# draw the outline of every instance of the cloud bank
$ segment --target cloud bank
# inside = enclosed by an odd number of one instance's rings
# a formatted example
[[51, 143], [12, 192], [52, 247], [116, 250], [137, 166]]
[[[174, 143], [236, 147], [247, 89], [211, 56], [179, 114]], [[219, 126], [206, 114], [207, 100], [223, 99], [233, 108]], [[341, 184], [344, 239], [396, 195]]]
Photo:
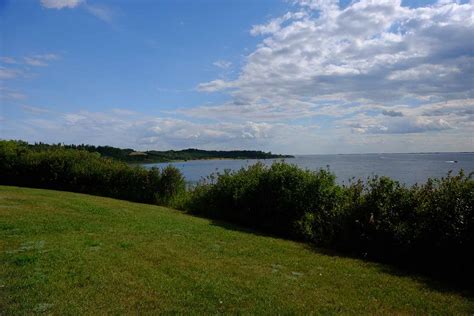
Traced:
[[233, 80], [218, 79], [199, 84], [197, 90], [210, 93], [226, 91], [232, 99], [224, 104], [186, 109], [179, 111], [191, 117], [223, 119], [227, 117], [257, 118], [266, 121], [325, 120], [331, 122], [325, 131], [329, 133], [349, 127], [348, 134], [398, 134], [431, 133], [456, 129], [463, 137], [465, 150], [474, 150], [472, 133], [474, 85], [474, 2], [440, 1], [428, 6], [413, 8], [403, 6], [399, 0], [356, 0], [343, 9], [336, 0], [301, 0], [295, 2], [295, 11], [273, 19], [264, 24], [253, 26], [249, 34], [263, 37], [255, 51], [248, 55], [238, 77]]
[[235, 81], [217, 80], [201, 84], [198, 88], [205, 91], [230, 90], [234, 97], [255, 102], [273, 101], [277, 98], [288, 98], [292, 101], [317, 100], [330, 97], [346, 100], [361, 99], [375, 101], [399, 101], [411, 98], [449, 98], [472, 97], [474, 93], [474, 12], [472, 3], [459, 4], [455, 2], [445, 2], [431, 6], [411, 9], [403, 6], [396, 0], [361, 0], [341, 10], [336, 1], [299, 1], [301, 12], [288, 13], [265, 24], [254, 26], [250, 33], [254, 35], [266, 35], [255, 51], [247, 57], [246, 64]]

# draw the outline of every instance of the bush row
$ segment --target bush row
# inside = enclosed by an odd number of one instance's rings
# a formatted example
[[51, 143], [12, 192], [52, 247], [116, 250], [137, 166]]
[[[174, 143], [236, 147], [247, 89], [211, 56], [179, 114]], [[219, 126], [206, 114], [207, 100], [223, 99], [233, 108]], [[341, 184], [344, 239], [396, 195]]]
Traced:
[[457, 277], [472, 281], [474, 262], [474, 182], [471, 175], [460, 174], [439, 179], [430, 179], [425, 184], [406, 187], [395, 181], [385, 177], [373, 177], [365, 182], [357, 181], [344, 186], [337, 185], [333, 174], [327, 170], [309, 171], [284, 163], [276, 163], [269, 167], [259, 164], [234, 172], [227, 172], [214, 176], [195, 187], [177, 206], [192, 213], [232, 222], [281, 236], [308, 241], [317, 246], [335, 249], [350, 254], [402, 265], [440, 276]]
[[171, 166], [161, 170], [155, 168], [148, 170], [137, 166], [133, 167], [125, 163], [102, 157], [98, 154], [85, 151], [55, 147], [39, 151], [29, 149], [26, 143], [13, 141], [0, 141], [0, 184], [53, 189], [85, 193], [147, 203], [166, 204], [178, 193], [184, 191], [184, 180], [179, 170]]

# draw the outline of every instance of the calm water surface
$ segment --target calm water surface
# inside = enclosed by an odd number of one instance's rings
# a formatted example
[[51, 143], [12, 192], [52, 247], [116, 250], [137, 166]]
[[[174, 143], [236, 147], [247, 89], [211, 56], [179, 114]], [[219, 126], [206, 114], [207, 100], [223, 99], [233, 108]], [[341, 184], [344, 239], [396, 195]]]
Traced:
[[[336, 174], [338, 183], [342, 183], [353, 177], [363, 179], [373, 175], [382, 175], [390, 177], [408, 185], [425, 182], [430, 177], [443, 177], [451, 170], [456, 173], [462, 169], [468, 173], [474, 171], [474, 153], [421, 153], [419, 154], [362, 154], [340, 155], [304, 155], [283, 159], [287, 162], [312, 170], [316, 170], [329, 166], [330, 170]], [[259, 161], [269, 166], [275, 161], [280, 161], [280, 159], [256, 160], [208, 160], [150, 164], [143, 165], [149, 168], [154, 166], [161, 168], [169, 164], [173, 165], [180, 169], [188, 182], [196, 182], [214, 172], [221, 172], [226, 169], [235, 170], [254, 164]]]

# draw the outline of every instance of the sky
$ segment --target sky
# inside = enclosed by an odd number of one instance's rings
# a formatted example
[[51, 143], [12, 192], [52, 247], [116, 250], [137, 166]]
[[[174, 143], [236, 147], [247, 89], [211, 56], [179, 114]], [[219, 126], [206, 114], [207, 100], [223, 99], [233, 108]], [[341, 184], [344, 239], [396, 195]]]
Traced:
[[327, 0], [135, 0], [0, 0], [0, 139], [19, 139], [31, 142], [107, 145], [125, 148], [162, 150], [192, 148], [232, 150], [237, 149], [265, 150], [277, 153], [302, 154], [397, 152], [474, 151], [474, 1], [378, 0], [343, 1]]

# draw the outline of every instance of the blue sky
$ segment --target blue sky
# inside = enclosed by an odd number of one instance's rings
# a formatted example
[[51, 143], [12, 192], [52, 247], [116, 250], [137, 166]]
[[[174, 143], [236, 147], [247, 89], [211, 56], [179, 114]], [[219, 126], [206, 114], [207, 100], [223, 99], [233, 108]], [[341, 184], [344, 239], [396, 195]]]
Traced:
[[193, 147], [209, 149], [258, 149], [289, 153], [335, 153], [445, 151], [474, 151], [474, 80], [474, 5], [472, 1], [403, 1], [389, 0], [335, 1], [330, 0], [260, 1], [150, 1], [35, 0], [15, 1], [0, 0], [0, 138], [50, 142], [104, 144], [141, 149], [175, 149]]

